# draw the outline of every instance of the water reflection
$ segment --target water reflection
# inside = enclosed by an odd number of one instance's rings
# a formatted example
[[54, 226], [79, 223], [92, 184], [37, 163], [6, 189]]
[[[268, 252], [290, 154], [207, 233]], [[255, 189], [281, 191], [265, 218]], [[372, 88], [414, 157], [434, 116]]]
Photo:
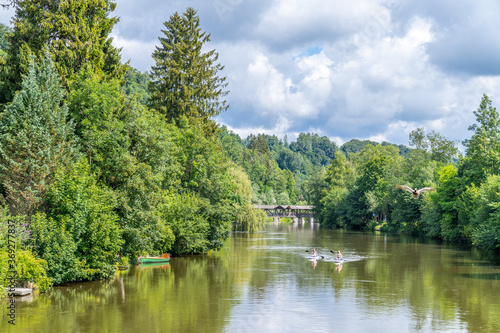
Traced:
[[[301, 226], [289, 224], [271, 225], [264, 233], [235, 233], [220, 252], [202, 256], [172, 258], [169, 265], [131, 267], [127, 270], [117, 272], [113, 280], [60, 286], [45, 294], [32, 296], [30, 301], [17, 301], [15, 332], [321, 332], [341, 331], [356, 332], [398, 332], [403, 331], [456, 332], [500, 332], [500, 268], [497, 262], [489, 260], [477, 252], [414, 239], [377, 234], [322, 230], [307, 224]], [[345, 260], [344, 264], [334, 264], [332, 250], [342, 250]], [[306, 251], [315, 248], [324, 259], [310, 262]], [[0, 324], [0, 331], [13, 331], [4, 319]], [[1, 308], [5, 316], [6, 306]]]

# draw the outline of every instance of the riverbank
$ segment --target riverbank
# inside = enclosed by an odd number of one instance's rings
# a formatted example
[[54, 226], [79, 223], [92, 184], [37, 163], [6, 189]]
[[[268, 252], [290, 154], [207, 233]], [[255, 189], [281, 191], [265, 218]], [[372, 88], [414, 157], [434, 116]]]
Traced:
[[[77, 329], [82, 332], [109, 331], [133, 332], [138, 330], [180, 332], [236, 332], [240, 330], [284, 332], [316, 332], [338, 330], [364, 333], [369, 326], [373, 332], [401, 333], [401, 327], [407, 327], [409, 331], [456, 332], [496, 332], [500, 321], [500, 300], [496, 296], [500, 291], [500, 264], [483, 257], [479, 251], [462, 249], [455, 246], [424, 241], [410, 237], [368, 232], [353, 232], [345, 230], [328, 230], [306, 225], [268, 224], [263, 231], [255, 233], [234, 232], [221, 250], [204, 255], [184, 256], [176, 258], [168, 264], [151, 267], [132, 266], [127, 270], [116, 272], [112, 279], [66, 285], [35, 296], [30, 300], [16, 303], [16, 331], [24, 332], [45, 331], [71, 331]], [[346, 261], [341, 265], [335, 265], [331, 249], [341, 249]], [[313, 247], [325, 258], [314, 263], [307, 259], [308, 253]], [[0, 330], [8, 329], [8, 323], [1, 322]]]

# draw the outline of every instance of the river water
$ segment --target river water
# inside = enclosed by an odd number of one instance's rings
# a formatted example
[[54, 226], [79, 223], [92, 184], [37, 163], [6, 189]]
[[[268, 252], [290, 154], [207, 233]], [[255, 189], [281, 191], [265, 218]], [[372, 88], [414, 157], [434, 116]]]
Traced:
[[[221, 251], [198, 256], [172, 258], [169, 265], [146, 267], [133, 267], [125, 271], [118, 271], [113, 280], [72, 284], [24, 299], [16, 299], [15, 326], [9, 325], [4, 301], [0, 332], [268, 332], [500, 332], [500, 262], [476, 251], [421, 241], [413, 238], [336, 230], [324, 230], [311, 226], [281, 225], [267, 225], [266, 231], [255, 233], [234, 233]], [[340, 250], [344, 254], [345, 263], [339, 266], [333, 262], [334, 255], [330, 250]], [[307, 259], [311, 248], [315, 248], [324, 259], [312, 262]]]

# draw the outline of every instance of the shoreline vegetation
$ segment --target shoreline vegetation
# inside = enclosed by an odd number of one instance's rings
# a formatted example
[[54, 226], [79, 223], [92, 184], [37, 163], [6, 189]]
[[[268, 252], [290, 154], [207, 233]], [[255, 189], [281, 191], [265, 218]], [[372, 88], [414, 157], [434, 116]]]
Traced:
[[[403, 233], [471, 244], [480, 248], [498, 251], [500, 247], [500, 122], [498, 114], [485, 94], [476, 113], [477, 123], [471, 126], [472, 137], [464, 142], [465, 156], [459, 153], [454, 142], [419, 127], [410, 134], [410, 146], [354, 140], [339, 147], [325, 136], [301, 133], [294, 142], [268, 135], [251, 135], [244, 139], [213, 121], [214, 116], [231, 110], [224, 97], [229, 93], [216, 50], [202, 52], [203, 46], [210, 41], [210, 34], [202, 31], [196, 11], [188, 7], [185, 13], [174, 13], [164, 24], [160, 43], [152, 55], [156, 63], [148, 74], [142, 73], [122, 62], [119, 49], [113, 47], [109, 36], [117, 19], [111, 15], [117, 4], [109, 0], [71, 2], [66, 6], [53, 5], [39, 6], [32, 1], [13, 1], [16, 11], [12, 28], [0, 27], [0, 294], [5, 296], [4, 289], [14, 274], [17, 287], [34, 286], [45, 292], [53, 285], [110, 278], [118, 267], [133, 262], [140, 256], [168, 253], [183, 255], [219, 250], [232, 230], [258, 231], [266, 220], [265, 213], [252, 207], [256, 204], [314, 205], [316, 217], [323, 227]], [[394, 184], [406, 184], [412, 187], [432, 186], [437, 189], [416, 199], [394, 188]], [[78, 16], [70, 23], [66, 18], [69, 14]]]

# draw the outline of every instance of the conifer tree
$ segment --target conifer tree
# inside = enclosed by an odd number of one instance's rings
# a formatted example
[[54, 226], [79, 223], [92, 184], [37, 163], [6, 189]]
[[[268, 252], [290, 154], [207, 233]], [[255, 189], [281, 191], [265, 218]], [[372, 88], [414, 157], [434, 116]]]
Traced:
[[10, 39], [11, 46], [8, 51], [7, 63], [2, 70], [0, 88], [3, 92], [0, 96], [0, 103], [11, 102], [15, 91], [19, 90], [23, 75], [27, 73], [31, 54], [42, 59], [46, 48], [51, 53], [63, 85], [72, 80], [82, 67], [90, 66], [97, 73], [121, 78], [125, 70], [119, 55], [120, 50], [115, 48], [111, 45], [112, 39], [108, 36], [119, 19], [108, 15], [116, 8], [116, 3], [110, 0], [19, 0], [13, 4], [17, 10], [13, 20], [13, 29]]
[[224, 67], [217, 63], [218, 54], [214, 49], [205, 53], [201, 50], [206, 42], [210, 42], [210, 35], [200, 29], [200, 20], [194, 8], [188, 8], [184, 14], [180, 15], [176, 13], [171, 16], [169, 21], [163, 23], [166, 29], [162, 31], [165, 37], [159, 37], [161, 46], [157, 47], [152, 56], [157, 64], [152, 67], [150, 89], [151, 96], [149, 102], [150, 106], [165, 115], [167, 119], [179, 121], [184, 116], [191, 119], [201, 119], [204, 123], [211, 117], [215, 116], [227, 110], [228, 106], [225, 100], [221, 100], [228, 92], [223, 89], [227, 86], [224, 78], [217, 75]]
[[65, 166], [74, 155], [73, 128], [72, 122], [68, 122], [68, 109], [66, 105], [61, 103], [65, 93], [62, 88], [52, 60], [48, 52], [38, 67], [32, 59], [29, 71], [22, 83], [21, 89], [16, 95], [12, 103], [6, 107], [5, 113], [0, 119], [0, 182], [4, 189], [4, 194], [12, 212], [30, 216], [42, 200], [55, 168]]

